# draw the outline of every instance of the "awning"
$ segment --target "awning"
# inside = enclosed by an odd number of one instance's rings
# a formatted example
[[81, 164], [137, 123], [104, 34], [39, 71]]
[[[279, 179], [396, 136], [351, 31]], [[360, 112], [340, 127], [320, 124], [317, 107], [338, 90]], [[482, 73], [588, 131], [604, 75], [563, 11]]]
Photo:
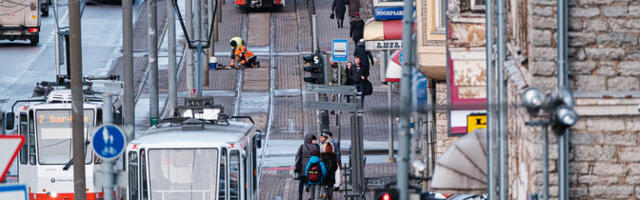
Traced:
[[462, 137], [456, 141], [440, 156], [436, 162], [435, 170], [432, 178], [431, 187], [434, 191], [452, 193], [477, 193], [481, 194], [486, 192], [487, 169], [486, 138], [486, 129], [476, 129], [467, 135]]
[[402, 20], [389, 20], [383, 21], [369, 20], [366, 24], [364, 30], [364, 34], [363, 38], [365, 42], [366, 50], [396, 50], [401, 49], [402, 45]]

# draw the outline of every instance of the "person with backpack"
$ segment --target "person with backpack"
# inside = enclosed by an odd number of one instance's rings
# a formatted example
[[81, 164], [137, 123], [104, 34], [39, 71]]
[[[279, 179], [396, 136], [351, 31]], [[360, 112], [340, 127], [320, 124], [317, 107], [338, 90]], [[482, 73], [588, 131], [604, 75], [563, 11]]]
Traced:
[[312, 156], [316, 156], [319, 155], [319, 147], [317, 143], [316, 144], [316, 139], [315, 135], [311, 134], [306, 134], [304, 137], [304, 143], [299, 147], [295, 157], [294, 173], [298, 174], [299, 180], [300, 181], [299, 188], [299, 200], [302, 200], [305, 185], [307, 184], [306, 168]]
[[[306, 184], [307, 184], [309, 188], [317, 186], [324, 186], [328, 175], [327, 170], [324, 163], [320, 157], [320, 153], [315, 153], [315, 154], [311, 156], [307, 165], [305, 169]], [[321, 192], [319, 191], [313, 191], [312, 194], [316, 192]]]

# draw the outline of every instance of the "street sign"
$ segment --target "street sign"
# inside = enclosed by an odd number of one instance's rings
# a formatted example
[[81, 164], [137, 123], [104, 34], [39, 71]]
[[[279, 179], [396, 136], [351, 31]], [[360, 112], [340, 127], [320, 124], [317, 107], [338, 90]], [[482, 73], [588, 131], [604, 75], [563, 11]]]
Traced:
[[332, 58], [333, 62], [347, 62], [348, 60], [348, 40], [346, 39], [333, 39], [332, 52]]
[[[17, 155], [19, 151], [23, 145], [25, 141], [25, 137], [21, 135], [0, 135], [0, 167], [4, 167], [2, 170], [2, 174], [0, 177], [0, 182], [4, 181], [5, 177]], [[0, 198], [1, 200], [6, 198]]]
[[355, 86], [333, 86], [329, 85], [311, 84], [307, 84], [307, 89], [306, 87], [307, 92], [325, 93], [332, 94], [354, 95], [356, 95], [357, 94], [357, 90]]
[[346, 103], [328, 102], [319, 101], [315, 102], [305, 102], [304, 107], [305, 108], [309, 109], [322, 110], [341, 110], [345, 111], [354, 112], [358, 110], [358, 105], [353, 103]]
[[28, 200], [28, 196], [27, 189], [26, 185], [4, 185], [0, 186], [0, 199], [5, 200]]
[[94, 152], [100, 157], [105, 160], [116, 160], [122, 153], [125, 149], [127, 141], [126, 140], [126, 134], [118, 127], [114, 125], [102, 125], [94, 132], [92, 140], [92, 144]]
[[381, 7], [375, 7], [374, 10], [374, 16], [375, 20], [401, 20], [403, 17], [404, 12], [404, 7], [402, 6], [395, 6], [389, 7], [383, 6], [385, 7], [379, 6]]
[[487, 127], [487, 119], [486, 114], [482, 113], [473, 113], [468, 115], [467, 116], [467, 133], [471, 133], [473, 130]]

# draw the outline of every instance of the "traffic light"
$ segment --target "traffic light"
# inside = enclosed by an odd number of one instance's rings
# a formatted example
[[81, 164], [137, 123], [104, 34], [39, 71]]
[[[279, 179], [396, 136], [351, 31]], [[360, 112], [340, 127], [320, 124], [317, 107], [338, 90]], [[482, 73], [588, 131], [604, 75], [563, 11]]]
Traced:
[[304, 71], [312, 73], [310, 74], [312, 75], [308, 77], [304, 77], [304, 81], [308, 83], [317, 84], [324, 84], [324, 61], [322, 57], [323, 55], [319, 53], [314, 53], [316, 54], [307, 55], [303, 57], [304, 63]]
[[398, 200], [399, 198], [399, 194], [396, 188], [394, 187], [388, 187], [381, 189], [377, 189], [375, 192], [375, 199], [378, 200]]

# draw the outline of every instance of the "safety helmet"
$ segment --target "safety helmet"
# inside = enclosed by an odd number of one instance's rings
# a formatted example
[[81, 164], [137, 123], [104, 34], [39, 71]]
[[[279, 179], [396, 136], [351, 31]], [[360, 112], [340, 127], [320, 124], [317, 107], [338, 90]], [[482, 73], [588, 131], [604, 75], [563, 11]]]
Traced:
[[229, 42], [231, 47], [234, 48], [238, 46], [242, 46], [243, 45], [242, 38], [240, 37], [233, 37]]

